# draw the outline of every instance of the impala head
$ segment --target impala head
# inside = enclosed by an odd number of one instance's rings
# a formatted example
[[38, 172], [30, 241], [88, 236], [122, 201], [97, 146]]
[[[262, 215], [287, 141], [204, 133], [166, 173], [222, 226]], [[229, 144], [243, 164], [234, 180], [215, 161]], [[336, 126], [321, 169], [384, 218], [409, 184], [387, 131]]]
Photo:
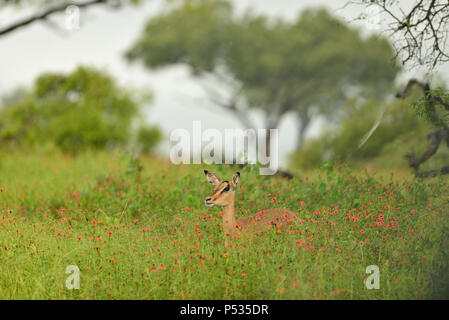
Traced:
[[214, 185], [213, 191], [205, 200], [205, 205], [211, 207], [215, 205], [226, 206], [234, 202], [235, 196], [235, 190], [238, 184], [240, 174], [239, 172], [235, 173], [230, 181], [223, 181], [214, 174], [204, 170], [207, 179], [210, 183]]

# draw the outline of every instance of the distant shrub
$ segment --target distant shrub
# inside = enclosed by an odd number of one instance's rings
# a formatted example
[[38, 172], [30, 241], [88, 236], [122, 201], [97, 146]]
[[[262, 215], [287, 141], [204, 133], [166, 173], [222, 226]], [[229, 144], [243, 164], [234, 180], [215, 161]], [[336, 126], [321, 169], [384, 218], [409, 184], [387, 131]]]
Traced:
[[140, 127], [137, 133], [137, 144], [140, 149], [141, 152], [146, 153], [150, 153], [153, 149], [156, 144], [162, 139], [162, 134], [160, 130], [156, 127], [147, 127], [141, 126], [143, 127]]
[[[118, 86], [110, 76], [96, 69], [85, 67], [79, 67], [70, 74], [45, 73], [39, 76], [35, 81], [32, 89], [23, 94], [21, 99], [8, 99], [0, 109], [0, 147], [10, 146], [17, 147], [33, 147], [47, 145], [51, 145], [67, 152], [75, 153], [85, 149], [101, 149], [113, 147], [122, 147], [129, 144], [133, 121], [139, 114], [141, 108], [129, 92]], [[156, 128], [148, 127], [137, 130], [152, 132], [151, 140], [145, 142], [146, 151], [152, 149], [160, 139], [160, 134]]]

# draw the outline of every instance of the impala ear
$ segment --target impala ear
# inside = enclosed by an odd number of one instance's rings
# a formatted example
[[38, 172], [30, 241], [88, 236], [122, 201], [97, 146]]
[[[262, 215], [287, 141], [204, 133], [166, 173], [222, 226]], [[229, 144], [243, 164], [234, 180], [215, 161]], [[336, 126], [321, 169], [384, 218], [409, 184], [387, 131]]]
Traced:
[[231, 183], [233, 189], [236, 189], [237, 185], [238, 185], [240, 174], [241, 173], [237, 172], [233, 175]]
[[215, 174], [211, 173], [206, 170], [204, 170], [204, 172], [206, 176], [208, 181], [212, 184], [216, 185], [220, 183], [221, 181]]

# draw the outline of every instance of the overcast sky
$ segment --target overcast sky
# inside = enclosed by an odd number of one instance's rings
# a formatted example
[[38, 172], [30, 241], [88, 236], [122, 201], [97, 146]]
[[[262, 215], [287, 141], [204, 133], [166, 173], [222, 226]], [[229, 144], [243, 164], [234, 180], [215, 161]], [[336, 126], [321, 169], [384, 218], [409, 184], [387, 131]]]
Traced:
[[[91, 65], [102, 68], [114, 75], [120, 84], [128, 87], [154, 91], [155, 97], [154, 102], [148, 112], [148, 120], [153, 123], [158, 123], [164, 131], [167, 137], [171, 130], [178, 128], [192, 129], [192, 121], [201, 120], [204, 128], [217, 128], [221, 130], [242, 126], [233, 116], [214, 108], [210, 108], [200, 87], [190, 77], [187, 68], [180, 66], [156, 72], [150, 72], [137, 65], [129, 65], [123, 58], [123, 52], [130, 47], [140, 33], [148, 18], [158, 13], [163, 7], [163, 0], [148, 0], [142, 6], [125, 8], [120, 10], [106, 10], [100, 7], [87, 9], [81, 12], [81, 30], [69, 31], [64, 29], [64, 14], [53, 17], [54, 23], [61, 26], [60, 30], [40, 22], [14, 32], [0, 38], [0, 96], [19, 86], [29, 86], [38, 74], [44, 71], [70, 71], [80, 64]], [[326, 6], [336, 15], [367, 32], [366, 23], [352, 21], [361, 13], [363, 8], [354, 5], [343, 8], [347, 0], [237, 0], [233, 2], [238, 13], [250, 8], [256, 12], [293, 19], [306, 7]], [[280, 161], [285, 164], [285, 157], [295, 146], [296, 128], [293, 117], [285, 117], [280, 127]], [[21, 16], [26, 16], [27, 12], [4, 10], [0, 14], [0, 27]], [[320, 123], [318, 120], [308, 134], [319, 134]], [[447, 65], [439, 70], [448, 82], [449, 69]], [[419, 76], [419, 72], [415, 69], [402, 77]], [[160, 148], [162, 152], [166, 152], [168, 145], [168, 137]]]

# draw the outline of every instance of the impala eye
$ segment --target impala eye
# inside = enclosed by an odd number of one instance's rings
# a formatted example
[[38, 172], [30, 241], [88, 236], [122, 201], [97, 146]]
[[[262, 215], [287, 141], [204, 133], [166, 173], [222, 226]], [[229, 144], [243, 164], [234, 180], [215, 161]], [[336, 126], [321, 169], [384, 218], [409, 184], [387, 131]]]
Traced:
[[226, 192], [230, 190], [230, 186], [228, 184], [227, 187], [222, 190], [225, 192]]

